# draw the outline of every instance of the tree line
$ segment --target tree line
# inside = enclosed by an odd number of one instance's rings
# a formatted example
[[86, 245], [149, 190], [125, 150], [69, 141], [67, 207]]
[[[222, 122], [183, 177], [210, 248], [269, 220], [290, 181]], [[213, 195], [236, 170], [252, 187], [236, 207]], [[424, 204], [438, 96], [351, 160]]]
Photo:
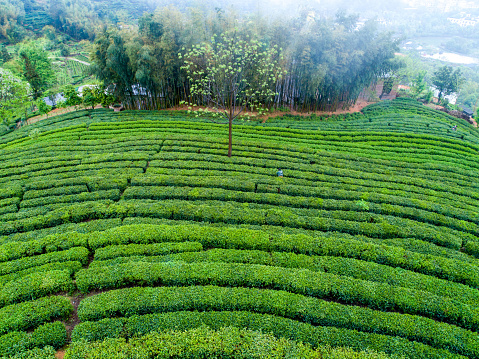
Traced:
[[398, 66], [394, 60], [397, 44], [389, 33], [380, 33], [372, 20], [359, 27], [357, 16], [338, 13], [335, 18], [319, 18], [312, 12], [304, 12], [296, 19], [271, 21], [256, 14], [243, 16], [217, 8], [214, 12], [205, 13], [197, 9], [190, 9], [186, 14], [170, 6], [144, 15], [139, 19], [138, 27], [125, 29], [106, 29], [97, 36], [92, 57], [92, 72], [108, 87], [126, 108], [157, 109], [175, 106], [184, 101], [203, 104], [206, 99], [200, 97], [191, 90], [191, 82], [185, 69], [184, 56], [192, 51], [195, 47], [221, 40], [225, 33], [233, 33], [237, 42], [258, 43], [264, 49], [278, 49], [276, 63], [284, 74], [269, 85], [276, 95], [267, 97], [262, 105], [268, 107], [287, 107], [298, 111], [335, 110], [341, 106], [347, 107], [355, 102], [363, 89]]

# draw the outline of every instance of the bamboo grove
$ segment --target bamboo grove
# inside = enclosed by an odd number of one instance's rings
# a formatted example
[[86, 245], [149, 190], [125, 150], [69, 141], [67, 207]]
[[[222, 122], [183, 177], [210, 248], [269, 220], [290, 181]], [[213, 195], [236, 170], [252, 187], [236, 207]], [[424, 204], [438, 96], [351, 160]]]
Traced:
[[190, 9], [188, 13], [181, 12], [173, 7], [159, 9], [153, 14], [145, 13], [140, 19], [136, 28], [104, 30], [97, 38], [92, 56], [94, 64], [91, 69], [95, 75], [114, 91], [117, 98], [126, 108], [151, 110], [172, 107], [183, 101], [207, 105], [203, 99], [192, 97], [187, 75], [181, 67], [185, 65], [182, 56], [194, 46], [210, 42], [213, 37], [232, 31], [237, 37], [246, 41], [259, 41], [266, 49], [275, 47], [279, 49], [279, 66], [287, 74], [270, 86], [277, 95], [261, 105], [266, 107], [287, 108], [299, 111], [331, 110], [352, 105], [364, 89], [379, 78], [386, 75], [398, 65], [393, 56], [398, 47], [391, 34], [379, 33], [373, 20], [358, 27], [358, 17], [338, 13], [334, 19], [317, 18], [314, 13], [306, 13], [293, 20], [268, 20], [257, 15], [245, 17], [218, 9], [212, 13], [206, 14], [197, 9]]

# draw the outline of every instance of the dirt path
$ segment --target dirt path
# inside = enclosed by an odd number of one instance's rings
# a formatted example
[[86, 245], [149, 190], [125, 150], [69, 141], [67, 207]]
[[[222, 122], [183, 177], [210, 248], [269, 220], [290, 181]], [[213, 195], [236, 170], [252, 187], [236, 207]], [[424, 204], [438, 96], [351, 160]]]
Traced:
[[293, 111], [285, 112], [275, 111], [266, 115], [260, 117], [264, 123], [270, 118], [278, 117], [286, 114], [290, 114], [296, 116], [309, 116], [313, 114], [320, 116], [329, 115], [334, 115], [359, 112], [365, 107], [375, 102], [369, 102], [362, 100], [358, 100], [355, 105], [350, 107], [347, 109], [339, 109], [333, 112], [331, 111], [323, 111], [305, 112], [301, 112]]
[[88, 66], [91, 66], [91, 63], [86, 62], [75, 58], [73, 57], [67, 57], [55, 56], [51, 56], [50, 59], [57, 59], [70, 60], [78, 62]]
[[[53, 116], [64, 114], [84, 109], [85, 108], [81, 108], [77, 109], [73, 106], [66, 108], [58, 108], [51, 111], [46, 115], [40, 115], [33, 117], [29, 118], [26, 122], [27, 125], [30, 125]], [[102, 108], [101, 105], [97, 105], [94, 109]]]
[[[368, 105], [374, 103], [359, 100], [356, 104], [348, 109], [339, 109], [333, 112], [322, 111], [310, 112], [301, 112], [293, 111], [287, 112], [275, 111], [259, 117], [259, 119], [263, 119], [263, 123], [267, 121], [267, 119], [285, 115], [285, 114], [289, 114], [297, 116], [308, 116], [312, 114], [321, 115], [327, 115], [340, 114], [360, 112], [364, 107]], [[51, 111], [46, 115], [41, 115], [29, 118], [26, 122], [27, 125], [30, 125], [53, 116], [60, 115], [78, 110], [73, 106], [72, 107], [57, 109]], [[184, 107], [178, 107], [165, 109], [159, 111], [177, 111], [186, 110], [189, 108], [182, 106]], [[102, 108], [100, 104], [95, 107], [95, 109]]]

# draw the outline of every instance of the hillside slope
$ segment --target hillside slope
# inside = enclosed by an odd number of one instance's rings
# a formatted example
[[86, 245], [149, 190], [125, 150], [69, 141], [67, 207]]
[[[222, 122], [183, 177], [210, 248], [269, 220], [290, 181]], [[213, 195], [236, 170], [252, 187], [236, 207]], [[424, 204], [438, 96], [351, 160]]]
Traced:
[[[293, 353], [300, 341], [319, 349], [302, 357], [318, 357], [325, 346], [351, 348], [355, 351], [368, 350], [384, 354], [357, 354], [365, 358], [479, 358], [479, 218], [477, 207], [479, 200], [479, 132], [467, 123], [407, 101], [393, 101], [370, 106], [361, 114], [319, 119], [280, 118], [266, 123], [250, 122], [234, 125], [233, 157], [227, 158], [227, 127], [178, 113], [83, 111], [49, 119], [0, 137], [0, 355], [25, 355], [53, 358], [52, 348], [28, 350], [71, 343], [64, 358], [97, 357], [101, 351], [106, 358], [122, 358], [136, 350], [151, 358], [141, 343], [158, 343], [158, 334], [173, 347], [180, 330], [204, 343], [205, 337], [222, 344], [225, 336], [238, 343], [245, 338], [258, 338], [258, 330], [289, 341], [279, 343], [272, 337], [260, 337], [270, 348], [283, 348], [277, 353]], [[225, 354], [227, 344], [210, 345]], [[284, 178], [276, 177], [277, 168], [283, 169]], [[128, 339], [153, 334], [138, 341]]]

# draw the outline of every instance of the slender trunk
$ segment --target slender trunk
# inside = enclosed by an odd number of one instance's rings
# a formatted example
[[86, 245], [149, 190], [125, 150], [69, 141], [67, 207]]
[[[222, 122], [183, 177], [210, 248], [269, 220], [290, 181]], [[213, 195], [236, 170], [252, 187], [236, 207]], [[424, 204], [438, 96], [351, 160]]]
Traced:
[[230, 112], [229, 121], [229, 135], [228, 152], [228, 157], [231, 157], [232, 155], [232, 115]]

